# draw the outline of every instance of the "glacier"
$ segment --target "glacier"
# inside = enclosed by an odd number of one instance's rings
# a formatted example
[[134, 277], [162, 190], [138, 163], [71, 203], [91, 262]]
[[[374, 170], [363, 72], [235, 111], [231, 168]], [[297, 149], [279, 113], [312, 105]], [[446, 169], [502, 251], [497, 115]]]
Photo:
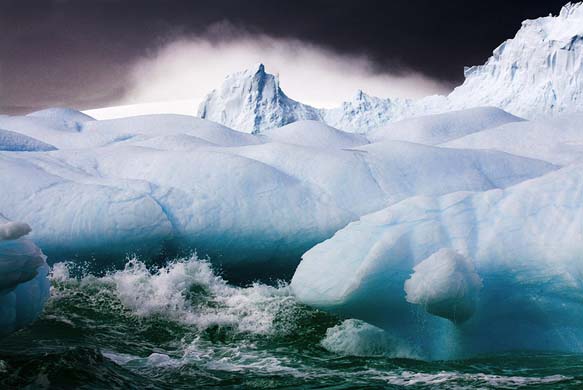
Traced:
[[580, 260], [583, 234], [581, 198], [583, 194], [582, 165], [578, 163], [505, 189], [497, 189], [478, 193], [457, 192], [438, 197], [417, 196], [363, 217], [305, 253], [292, 279], [291, 288], [301, 302], [351, 318], [358, 318], [381, 328], [400, 343], [414, 348], [416, 354], [426, 359], [452, 359], [486, 353], [516, 350], [553, 350], [583, 352], [583, 307], [581, 307], [583, 264]]
[[23, 223], [10, 221], [0, 214], [0, 337], [5, 336], [31, 323], [40, 314], [49, 295], [48, 267], [45, 261], [45, 257], [38, 247], [30, 240], [23, 237], [31, 231], [30, 225]]

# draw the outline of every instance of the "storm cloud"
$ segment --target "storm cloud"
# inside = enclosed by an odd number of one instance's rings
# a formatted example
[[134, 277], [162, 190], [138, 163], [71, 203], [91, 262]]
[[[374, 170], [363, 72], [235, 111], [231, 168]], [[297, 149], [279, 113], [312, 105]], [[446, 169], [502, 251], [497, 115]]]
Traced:
[[[514, 35], [522, 20], [557, 13], [565, 1], [520, 0], [516, 1], [382, 1], [378, 0], [348, 1], [276, 1], [260, 0], [238, 1], [216, 0], [187, 1], [121, 0], [1, 0], [0, 8], [0, 113], [20, 113], [51, 106], [67, 106], [81, 109], [104, 106], [120, 102], [128, 103], [167, 97], [164, 93], [182, 95], [181, 90], [171, 87], [191, 78], [188, 74], [178, 77], [176, 67], [167, 87], [160, 84], [161, 79], [150, 79], [157, 87], [145, 91], [143, 81], [160, 71], [160, 66], [170, 65], [168, 53], [176, 53], [176, 60], [193, 58], [197, 49], [201, 53], [193, 67], [199, 73], [204, 70], [207, 61], [210, 81], [222, 69], [231, 70], [234, 51], [247, 48], [236, 67], [246, 67], [262, 50], [269, 56], [295, 46], [307, 64], [323, 64], [324, 68], [316, 69], [316, 65], [305, 66], [304, 72], [316, 72], [312, 79], [326, 81], [318, 76], [330, 68], [327, 58], [343, 64], [332, 70], [346, 75], [346, 88], [333, 92], [342, 96], [359, 80], [363, 81], [361, 88], [377, 94], [407, 96], [444, 91], [458, 84], [463, 78], [463, 66], [483, 63], [498, 44]], [[268, 58], [264, 60], [269, 70], [282, 72], [282, 84], [294, 98], [300, 88], [300, 63], [290, 65], [296, 76], [283, 74], [287, 69], [281, 61], [270, 66]], [[301, 86], [311, 103], [330, 100], [313, 92], [326, 87], [326, 83]], [[207, 85], [191, 85], [194, 97]], [[333, 74], [327, 82], [335, 84]], [[220, 58], [229, 59], [218, 66]]]

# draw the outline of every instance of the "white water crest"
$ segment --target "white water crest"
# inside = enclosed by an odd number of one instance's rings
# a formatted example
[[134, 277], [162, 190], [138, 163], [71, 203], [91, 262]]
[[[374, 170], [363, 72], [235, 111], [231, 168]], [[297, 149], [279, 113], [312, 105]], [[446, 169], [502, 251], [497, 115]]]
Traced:
[[[214, 326], [231, 327], [240, 332], [248, 332], [258, 334], [268, 334], [272, 329], [272, 325], [276, 314], [296, 305], [287, 285], [283, 283], [278, 287], [255, 283], [248, 287], [238, 287], [232, 286], [214, 272], [209, 262], [193, 256], [173, 261], [168, 264], [153, 271], [137, 258], [130, 259], [123, 270], [112, 272], [101, 278], [87, 277], [82, 279], [80, 283], [92, 283], [113, 287], [116, 296], [126, 308], [139, 317], [160, 316], [184, 324], [193, 325], [202, 330]], [[64, 281], [71, 280], [66, 263], [57, 263], [53, 268], [53, 280]]]

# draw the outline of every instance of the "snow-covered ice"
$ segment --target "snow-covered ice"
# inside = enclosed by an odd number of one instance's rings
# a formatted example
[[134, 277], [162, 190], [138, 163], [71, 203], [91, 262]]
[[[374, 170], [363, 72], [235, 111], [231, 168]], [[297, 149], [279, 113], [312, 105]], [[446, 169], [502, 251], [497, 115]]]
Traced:
[[468, 149], [484, 149], [504, 151], [516, 155], [538, 159], [561, 165], [565, 165], [580, 161], [583, 157], [583, 133], [581, 124], [583, 123], [583, 114], [565, 114], [553, 118], [539, 119], [526, 122], [513, 122], [462, 137], [443, 144], [440, 146]]
[[[349, 132], [365, 134], [379, 128], [396, 129], [390, 123], [419, 116], [480, 107], [496, 107], [521, 118], [536, 119], [583, 111], [583, 7], [583, 3], [568, 4], [562, 8], [559, 15], [524, 21], [516, 35], [496, 48], [485, 64], [465, 68], [465, 81], [447, 96], [430, 96], [418, 99], [376, 97], [359, 90], [351, 98], [335, 108], [316, 108], [289, 98], [279, 85], [279, 76], [268, 73], [262, 63], [228, 76], [218, 88], [210, 92], [199, 105], [198, 116], [240, 131], [260, 133], [298, 121], [307, 120], [321, 121], [335, 128]], [[119, 117], [120, 113], [169, 112], [192, 113], [197, 102], [183, 101], [145, 104], [87, 111], [101, 117]], [[427, 140], [428, 133], [410, 134], [403, 128], [394, 135], [398, 139], [413, 141], [417, 138], [429, 142], [438, 142], [437, 138]], [[70, 129], [88, 119], [79, 116], [68, 120]], [[51, 111], [36, 116], [51, 118]], [[451, 137], [457, 135], [460, 129], [452, 129]], [[480, 119], [476, 118], [474, 129], [479, 128]]]
[[336, 108], [326, 109], [315, 108], [289, 98], [281, 89], [278, 76], [266, 72], [264, 64], [259, 65], [228, 76], [220, 87], [210, 92], [199, 107], [199, 116], [225, 125], [237, 130], [252, 133], [260, 133], [298, 121], [309, 120], [322, 122], [344, 131], [355, 133], [363, 133], [392, 121], [424, 113], [444, 111], [447, 107], [447, 99], [443, 97], [428, 97], [418, 102], [410, 99], [390, 99], [371, 96], [361, 90], [357, 91], [353, 98]]
[[515, 123], [523, 120], [502, 110], [492, 107], [475, 108], [417, 117], [395, 122], [373, 130], [367, 134], [368, 138], [373, 141], [384, 140], [398, 140], [431, 145], [438, 145], [467, 135], [484, 131], [485, 129], [497, 127], [509, 123]]
[[262, 133], [267, 141], [274, 142], [285, 143], [323, 148], [349, 148], [364, 145], [369, 143], [368, 139], [361, 135], [344, 132], [327, 125], [322, 122], [310, 120], [311, 121], [300, 121], [292, 123], [282, 127], [268, 130]]
[[[413, 195], [440, 195], [459, 190], [478, 191], [506, 187], [557, 169], [553, 164], [496, 151], [452, 149], [391, 140], [371, 143], [364, 136], [340, 131], [317, 121], [301, 121], [256, 135], [236, 131], [210, 121], [179, 115], [154, 115], [99, 121], [64, 110], [50, 112], [51, 116], [0, 117], [0, 127], [55, 145], [59, 150], [43, 152], [0, 152], [0, 187], [11, 189], [0, 193], [0, 211], [15, 220], [31, 221], [33, 239], [53, 261], [69, 257], [111, 259], [127, 253], [137, 253], [153, 257], [168, 250], [197, 249], [201, 256], [212, 255], [214, 262], [226, 268], [238, 268], [240, 275], [256, 276], [260, 269], [268, 273], [290, 276], [301, 254], [360, 216], [383, 208]], [[250, 268], [248, 261], [259, 266]]]
[[19, 133], [0, 129], [0, 151], [46, 151], [55, 150], [57, 149], [53, 146], [43, 142]]

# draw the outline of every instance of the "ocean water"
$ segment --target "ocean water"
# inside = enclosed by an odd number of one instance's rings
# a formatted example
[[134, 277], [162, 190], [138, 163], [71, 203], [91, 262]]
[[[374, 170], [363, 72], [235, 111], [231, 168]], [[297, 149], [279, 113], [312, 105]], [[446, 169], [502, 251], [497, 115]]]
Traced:
[[245, 287], [232, 286], [223, 280], [208, 263], [193, 256], [156, 268], [149, 267], [137, 260], [129, 260], [124, 269], [96, 276], [62, 263], [55, 266], [52, 278], [52, 296], [42, 317], [31, 326], [0, 341], [0, 388], [164, 389], [217, 387], [226, 388], [308, 388], [358, 389], [397, 388], [424, 389], [511, 389], [520, 388], [583, 389], [583, 355], [519, 352], [448, 362], [423, 362], [404, 346], [394, 345], [381, 330], [356, 320], [339, 318], [304, 306], [295, 301], [286, 283], [256, 284]]

